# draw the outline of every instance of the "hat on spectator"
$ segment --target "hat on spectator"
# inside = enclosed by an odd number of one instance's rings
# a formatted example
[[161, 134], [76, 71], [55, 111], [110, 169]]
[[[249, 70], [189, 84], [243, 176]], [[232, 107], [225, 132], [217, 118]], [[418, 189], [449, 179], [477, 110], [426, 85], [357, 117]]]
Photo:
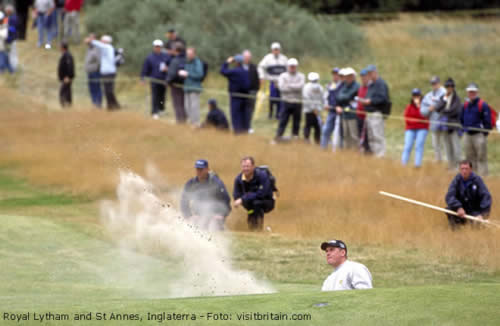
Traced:
[[477, 84], [475, 83], [471, 83], [467, 86], [466, 90], [467, 92], [471, 91], [475, 92], [479, 91], [479, 88]]
[[334, 67], [333, 69], [332, 67], [332, 73], [337, 73], [338, 74], [340, 70], [338, 67]]
[[362, 69], [360, 72], [360, 76], [366, 76], [368, 72], [367, 71], [366, 69]]
[[208, 168], [208, 161], [204, 159], [200, 159], [195, 162], [195, 168], [200, 169]]
[[415, 88], [412, 90], [412, 94], [413, 96], [417, 95], [421, 95], [421, 90], [419, 88]]
[[453, 87], [453, 88], [455, 87], [455, 83], [453, 79], [451, 77], [449, 78], [448, 78], [444, 84], [445, 87]]
[[319, 75], [318, 73], [314, 72], [310, 72], [308, 75], [308, 80], [311, 81], [318, 81], [320, 76]]
[[366, 73], [371, 72], [377, 71], [377, 69], [375, 65], [371, 64], [369, 65], [364, 69], [368, 72]]
[[345, 68], [341, 68], [338, 72], [339, 75], [341, 76], [345, 76]]
[[351, 67], [348, 67], [343, 69], [344, 71], [344, 76], [352, 75], [356, 75], [356, 71]]
[[281, 49], [281, 46], [279, 42], [273, 42], [271, 45], [271, 50], [280, 49]]
[[328, 247], [335, 247], [343, 249], [345, 249], [345, 250], [347, 254], [347, 247], [345, 243], [341, 240], [329, 240], [331, 241], [323, 242], [321, 245], [321, 249], [325, 251]]
[[113, 40], [111, 36], [107, 35], [103, 35], [101, 38], [101, 41], [107, 43], [112, 43]]
[[211, 98], [211, 99], [208, 100], [208, 104], [211, 105], [216, 106], [217, 104], [217, 103], [216, 99]]
[[234, 56], [234, 61], [238, 63], [243, 63], [244, 59], [243, 55], [239, 54], [238, 54]]
[[5, 16], [3, 12], [1, 11], [0, 11], [0, 24], [4, 23], [2, 22], [1, 21], [2, 20], [3, 20]]
[[163, 41], [158, 39], [153, 41], [153, 46], [156, 47], [163, 47], [164, 45]]
[[175, 33], [176, 32], [175, 28], [170, 28], [170, 30], [169, 28], [167, 32], [170, 33]]
[[432, 85], [436, 84], [440, 82], [440, 80], [439, 76], [433, 76], [430, 80], [430, 82]]
[[298, 60], [295, 58], [291, 58], [287, 61], [287, 65], [290, 66], [298, 66]]

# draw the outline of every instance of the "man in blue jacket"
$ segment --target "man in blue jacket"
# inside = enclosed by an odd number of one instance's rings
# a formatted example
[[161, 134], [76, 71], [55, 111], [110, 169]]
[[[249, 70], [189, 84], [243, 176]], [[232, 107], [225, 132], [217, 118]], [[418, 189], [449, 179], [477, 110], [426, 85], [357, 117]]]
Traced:
[[241, 161], [241, 167], [242, 171], [236, 178], [234, 182], [233, 198], [235, 207], [243, 206], [248, 212], [248, 225], [250, 230], [263, 230], [263, 225], [264, 213], [267, 213], [274, 209], [275, 202], [273, 196], [273, 191], [271, 186], [271, 182], [266, 172], [256, 168], [253, 157], [244, 157]]
[[487, 219], [492, 206], [492, 199], [488, 189], [484, 183], [481, 177], [472, 172], [472, 165], [471, 161], [465, 160], [460, 162], [460, 173], [454, 178], [449, 187], [445, 200], [449, 209], [457, 212], [458, 216], [447, 214], [449, 223], [452, 230], [456, 230], [460, 225], [465, 225], [469, 220], [463, 217], [467, 214], [482, 219]]
[[182, 194], [180, 206], [183, 216], [202, 228], [210, 230], [223, 230], [225, 218], [228, 216], [231, 210], [230, 201], [230, 197], [223, 182], [216, 174], [209, 170], [209, 166], [208, 161], [202, 159], [195, 161], [196, 176], [188, 181], [185, 186]]
[[[250, 86], [250, 80], [248, 72], [243, 67], [243, 63], [244, 59], [242, 55], [239, 54], [233, 57], [229, 57], [224, 63], [221, 68], [220, 73], [228, 79], [228, 88], [230, 95], [231, 115], [231, 119], [234, 133], [238, 134], [247, 133], [249, 124], [247, 120], [249, 116], [247, 113], [247, 102]], [[237, 66], [233, 68], [229, 68], [229, 65], [234, 62]]]
[[487, 150], [487, 142], [488, 130], [492, 130], [491, 115], [491, 111], [489, 105], [478, 97], [479, 89], [476, 83], [471, 83], [466, 87], [467, 94], [467, 98], [460, 116], [460, 121], [465, 130], [464, 145], [466, 159], [471, 161], [474, 166], [477, 166], [478, 173], [484, 176], [488, 175]]
[[171, 58], [167, 54], [162, 52], [163, 48], [163, 43], [160, 39], [153, 42], [153, 52], [145, 59], [141, 74], [141, 79], [143, 82], [146, 77], [150, 79], [151, 90], [152, 108], [151, 113], [154, 119], [159, 119], [159, 113], [164, 111], [166, 98], [166, 86], [165, 81], [167, 74], [167, 67]]
[[322, 128], [321, 141], [321, 148], [326, 149], [328, 145], [331, 141], [333, 132], [335, 128], [337, 115], [336, 108], [336, 95], [340, 90], [343, 86], [339, 73], [340, 69], [336, 67], [332, 69], [332, 80], [326, 87], [326, 96], [325, 101], [327, 104], [325, 108], [328, 113], [326, 120]]

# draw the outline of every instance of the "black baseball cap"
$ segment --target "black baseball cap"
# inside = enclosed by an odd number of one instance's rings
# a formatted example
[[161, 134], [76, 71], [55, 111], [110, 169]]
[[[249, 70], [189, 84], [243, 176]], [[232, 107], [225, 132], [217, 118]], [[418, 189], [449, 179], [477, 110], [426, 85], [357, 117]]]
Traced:
[[345, 243], [341, 240], [330, 240], [326, 242], [323, 242], [321, 245], [321, 249], [325, 251], [326, 251], [327, 247], [337, 247], [343, 249], [345, 249], [347, 254], [347, 247]]

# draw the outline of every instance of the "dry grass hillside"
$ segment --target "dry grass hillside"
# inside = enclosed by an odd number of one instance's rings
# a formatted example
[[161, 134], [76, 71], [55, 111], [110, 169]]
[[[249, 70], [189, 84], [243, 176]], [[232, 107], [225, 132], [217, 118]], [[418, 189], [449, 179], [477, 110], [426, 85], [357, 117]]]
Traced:
[[[500, 268], [500, 232], [488, 229], [452, 233], [448, 230], [445, 217], [441, 213], [399, 202], [378, 195], [378, 190], [385, 190], [440, 206], [444, 206], [444, 195], [453, 174], [444, 173], [442, 167], [430, 164], [419, 170], [401, 167], [399, 162], [362, 156], [356, 153], [341, 153], [323, 152], [314, 146], [296, 143], [279, 146], [270, 145], [267, 139], [256, 136], [237, 136], [213, 131], [198, 130], [149, 119], [140, 114], [123, 112], [111, 113], [92, 111], [82, 108], [72, 111], [51, 112], [37, 101], [21, 97], [15, 91], [0, 89], [0, 97], [7, 99], [8, 107], [2, 105], [0, 119], [3, 123], [0, 134], [2, 152], [0, 163], [31, 182], [96, 199], [113, 196], [119, 169], [130, 169], [141, 175], [149, 175], [165, 198], [174, 199], [185, 181], [194, 174], [193, 163], [197, 158], [207, 158], [231, 191], [234, 177], [239, 171], [239, 159], [245, 155], [253, 155], [259, 164], [269, 164], [276, 176], [281, 193], [276, 210], [266, 217], [266, 222], [276, 232], [293, 237], [312, 238], [340, 238], [360, 245], [415, 246], [428, 249], [430, 254], [486, 265], [494, 269]], [[245, 215], [241, 210], [233, 212], [228, 221], [229, 227], [234, 230], [245, 230]], [[496, 176], [485, 179], [495, 199], [500, 191], [500, 181]], [[497, 205], [493, 207], [492, 218], [498, 221], [500, 210]], [[146, 170], [153, 165], [157, 168], [156, 174]], [[31, 112], [19, 109], [28, 104]]]

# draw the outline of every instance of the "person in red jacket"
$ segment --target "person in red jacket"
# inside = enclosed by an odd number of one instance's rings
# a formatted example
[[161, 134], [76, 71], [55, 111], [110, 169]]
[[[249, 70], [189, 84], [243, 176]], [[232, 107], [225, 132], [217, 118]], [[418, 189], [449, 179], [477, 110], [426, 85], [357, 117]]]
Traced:
[[365, 119], [366, 117], [366, 113], [363, 104], [359, 101], [356, 100], [359, 98], [364, 98], [366, 95], [368, 90], [369, 78], [368, 73], [366, 69], [362, 69], [360, 73], [361, 81], [361, 85], [359, 89], [358, 88], [357, 98], [354, 99], [357, 101], [357, 106], [356, 108], [358, 120], [358, 128], [360, 135], [359, 134], [360, 140], [360, 148], [362, 152], [369, 153], [371, 152], [369, 145], [366, 129]]
[[71, 37], [74, 43], [77, 44], [80, 42], [79, 25], [79, 18], [81, 9], [83, 5], [84, 0], [66, 0], [64, 7], [64, 13], [65, 11], [64, 19], [63, 42], [68, 42], [70, 37]]
[[422, 95], [420, 89], [416, 88], [412, 90], [412, 98], [410, 103], [406, 108], [404, 113], [406, 129], [405, 134], [405, 142], [401, 160], [403, 165], [407, 164], [409, 160], [414, 143], [415, 145], [415, 167], [421, 167], [424, 150], [424, 146], [429, 127], [428, 119], [421, 115], [420, 110], [420, 106], [422, 99]]

